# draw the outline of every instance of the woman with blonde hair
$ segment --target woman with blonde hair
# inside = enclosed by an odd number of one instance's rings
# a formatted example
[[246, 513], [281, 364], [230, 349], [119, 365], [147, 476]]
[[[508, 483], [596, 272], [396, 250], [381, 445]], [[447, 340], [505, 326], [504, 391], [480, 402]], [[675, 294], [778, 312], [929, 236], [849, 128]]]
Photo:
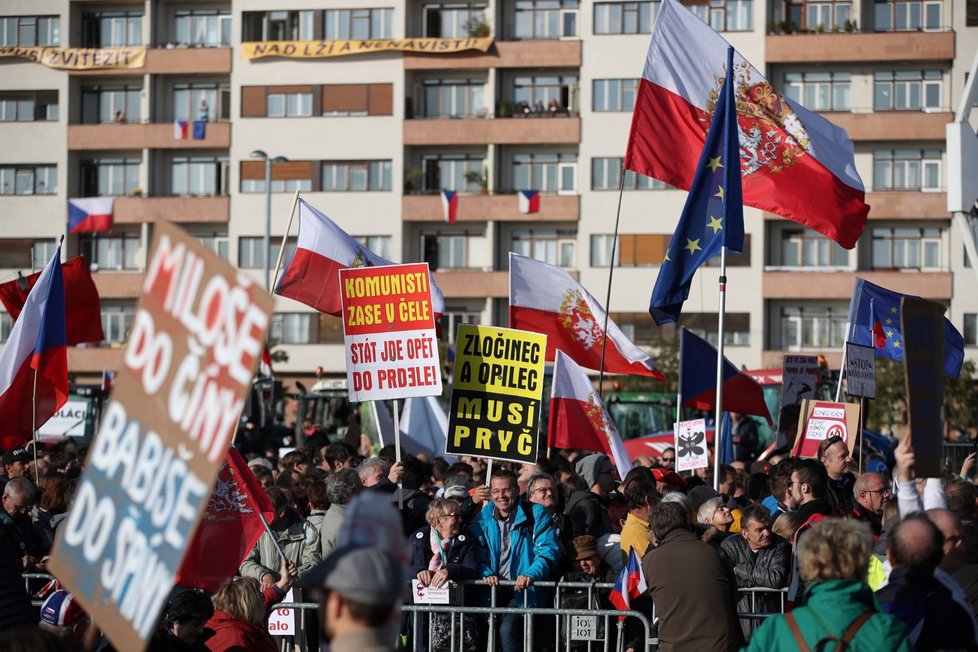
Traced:
[[213, 597], [214, 613], [205, 626], [216, 633], [206, 641], [207, 649], [213, 652], [244, 651], [265, 652], [277, 652], [277, 647], [266, 628], [267, 619], [272, 607], [281, 601], [295, 581], [298, 575], [295, 563], [283, 559], [280, 570], [280, 579], [262, 592], [258, 580], [250, 577], [238, 577], [225, 584]]

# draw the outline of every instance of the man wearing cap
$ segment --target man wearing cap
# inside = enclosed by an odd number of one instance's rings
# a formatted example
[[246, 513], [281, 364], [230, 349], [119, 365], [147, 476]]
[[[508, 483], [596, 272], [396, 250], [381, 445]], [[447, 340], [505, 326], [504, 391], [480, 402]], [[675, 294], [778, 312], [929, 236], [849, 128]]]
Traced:
[[612, 529], [607, 514], [607, 497], [616, 487], [616, 470], [609, 457], [604, 454], [591, 454], [578, 461], [575, 468], [576, 472], [583, 480], [587, 488], [579, 489], [572, 494], [565, 509], [565, 514], [569, 517], [571, 527], [575, 536], [589, 535], [598, 538]]
[[321, 601], [323, 630], [331, 652], [385, 652], [395, 650], [395, 640], [384, 640], [383, 629], [402, 594], [404, 575], [403, 569], [389, 552], [379, 547], [345, 546], [337, 549], [303, 579], [303, 586], [316, 586], [327, 590]]
[[0, 477], [0, 492], [8, 481], [15, 478], [27, 476], [30, 465], [31, 457], [25, 448], [15, 448], [4, 453], [3, 458], [3, 469], [4, 475]]
[[55, 635], [61, 640], [67, 649], [72, 649], [76, 646], [80, 647], [91, 620], [81, 607], [66, 590], [60, 589], [55, 591], [46, 599], [41, 608], [39, 626], [43, 630]]

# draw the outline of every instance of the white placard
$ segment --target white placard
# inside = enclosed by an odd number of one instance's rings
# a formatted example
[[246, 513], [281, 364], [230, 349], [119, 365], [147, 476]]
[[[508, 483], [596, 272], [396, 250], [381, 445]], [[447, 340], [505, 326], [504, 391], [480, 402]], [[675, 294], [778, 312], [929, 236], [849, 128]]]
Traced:
[[84, 437], [86, 433], [86, 426], [91, 404], [89, 400], [77, 398], [69, 398], [65, 405], [38, 429], [38, 434], [41, 438]]
[[705, 418], [674, 423], [676, 458], [676, 471], [685, 471], [709, 467], [709, 453], [706, 442], [706, 425]]
[[819, 368], [817, 356], [803, 355], [785, 355], [783, 361], [782, 386], [782, 406], [793, 405], [799, 405], [803, 399], [815, 399]]
[[[268, 618], [268, 632], [271, 634], [285, 636], [295, 636], [296, 632], [295, 611], [291, 608], [285, 609], [274, 608]], [[294, 602], [294, 596], [293, 591], [291, 588], [283, 599], [283, 603], [290, 603]]]
[[412, 580], [412, 592], [415, 604], [425, 604], [446, 605], [450, 604], [449, 589], [447, 585], [437, 588], [423, 586], [417, 579]]

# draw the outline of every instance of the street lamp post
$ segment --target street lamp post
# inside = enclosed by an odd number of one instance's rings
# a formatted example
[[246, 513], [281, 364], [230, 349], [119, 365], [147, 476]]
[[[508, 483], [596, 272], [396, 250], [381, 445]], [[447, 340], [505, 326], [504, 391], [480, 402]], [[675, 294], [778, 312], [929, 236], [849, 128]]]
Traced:
[[271, 220], [271, 178], [272, 164], [288, 162], [288, 158], [281, 156], [271, 157], [263, 150], [255, 150], [250, 153], [250, 157], [264, 160], [265, 166], [265, 221], [263, 239], [263, 274], [265, 287], [270, 291], [270, 242]]

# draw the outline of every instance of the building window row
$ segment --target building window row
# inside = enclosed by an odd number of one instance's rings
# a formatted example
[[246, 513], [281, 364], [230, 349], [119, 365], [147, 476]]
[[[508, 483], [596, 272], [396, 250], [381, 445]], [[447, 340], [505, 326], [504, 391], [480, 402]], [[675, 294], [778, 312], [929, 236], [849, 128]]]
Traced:
[[[596, 157], [592, 159], [591, 174], [591, 190], [618, 190], [621, 178], [623, 159], [619, 157]], [[623, 190], [659, 190], [672, 187], [659, 180], [636, 173], [630, 170], [625, 170]]]
[[783, 89], [785, 97], [798, 103], [813, 111], [848, 111], [851, 107], [851, 74], [847, 72], [800, 72], [796, 73], [785, 73]]
[[485, 80], [469, 79], [427, 79], [422, 81], [420, 92], [420, 114], [424, 117], [465, 117], [484, 116], [488, 114], [488, 109], [485, 98]]
[[55, 89], [51, 91], [0, 91], [0, 122], [58, 121], [59, 117], [58, 93]]
[[899, 71], [879, 71], [874, 73], [874, 110], [880, 111], [895, 110], [939, 110], [942, 106], [942, 86], [943, 73], [939, 70], [901, 70]]
[[942, 29], [942, 4], [941, 0], [917, 1], [910, 2], [889, 0], [874, 3], [874, 27], [876, 31], [904, 31], [937, 30]]
[[[332, 192], [367, 192], [388, 191], [392, 190], [392, 162], [388, 160], [357, 160], [353, 161], [293, 161], [272, 165], [271, 192], [315, 191]], [[265, 163], [258, 161], [242, 161], [241, 166], [241, 193], [258, 193], [265, 192]]]
[[438, 4], [428, 4], [423, 6], [422, 10], [423, 26], [423, 36], [433, 38], [459, 38], [477, 36], [488, 36], [488, 26], [486, 22], [485, 13], [488, 6], [484, 3], [466, 3], [453, 2]]
[[942, 266], [941, 246], [942, 234], [940, 228], [884, 228], [878, 227], [872, 229], [872, 263], [874, 269], [904, 269], [937, 270]]
[[57, 193], [58, 178], [56, 165], [52, 164], [19, 164], [0, 166], [0, 195], [52, 195]]
[[937, 191], [941, 189], [941, 152], [937, 150], [904, 150], [874, 150], [873, 155], [873, 190], [914, 190]]
[[577, 235], [575, 231], [556, 229], [522, 229], [513, 231], [509, 250], [517, 254], [537, 259], [552, 265], [567, 268], [572, 268], [576, 266], [576, 257], [575, 252]]
[[141, 237], [139, 233], [110, 233], [94, 235], [79, 235], [79, 244], [80, 252], [87, 262], [101, 270], [110, 270], [125, 271], [138, 270], [142, 268], [142, 263], [140, 254], [141, 246]]
[[34, 46], [52, 46], [56, 47], [60, 45], [60, 16], [7, 16], [0, 18], [0, 46], [9, 47], [19, 46], [23, 47]]
[[173, 88], [173, 106], [174, 120], [184, 120], [189, 121], [197, 119], [212, 120], [230, 120], [230, 85], [226, 82], [192, 82], [175, 84]]
[[840, 349], [846, 336], [847, 310], [834, 310], [830, 307], [783, 307], [780, 313], [780, 338], [781, 348], [788, 351]]
[[634, 109], [638, 88], [638, 79], [594, 79], [593, 83], [592, 102], [592, 110], [596, 112], [629, 112]]
[[388, 39], [393, 37], [393, 8], [364, 8], [358, 9], [304, 10], [296, 11], [247, 11], [242, 13], [242, 42], [277, 41], [344, 40]]
[[143, 44], [142, 23], [143, 13], [139, 11], [108, 11], [82, 15], [82, 39], [84, 47], [115, 47], [138, 46]]
[[257, 86], [241, 87], [241, 117], [262, 117], [279, 118], [284, 117], [393, 115], [393, 84], [333, 84], [328, 85], [278, 86]]
[[142, 92], [142, 86], [137, 84], [118, 84], [116, 85], [94, 86], [82, 89], [82, 107], [81, 116], [83, 124], [97, 124], [133, 122], [137, 123], [141, 121], [141, 107], [140, 96]]
[[650, 33], [659, 9], [660, 2], [642, 1], [632, 1], [630, 2], [600, 2], [594, 4], [593, 25], [594, 34], [641, 34]]
[[849, 267], [849, 251], [837, 243], [810, 229], [785, 228], [781, 232], [781, 265], [787, 267], [810, 268], [835, 267]]
[[[672, 236], [668, 234], [619, 234], [614, 254], [614, 266], [627, 268], [660, 266], [664, 261]], [[612, 248], [615, 242], [614, 234], [593, 234], [590, 240], [590, 266], [595, 267], [610, 267], [612, 260]], [[744, 252], [740, 254], [728, 254], [727, 265], [737, 267], [750, 267], [750, 234], [745, 234]], [[719, 264], [719, 257], [710, 260]]]
[[514, 30], [513, 37], [518, 40], [552, 40], [577, 36], [577, 12], [579, 5], [579, 0], [516, 0], [514, 6]]
[[232, 19], [230, 9], [183, 9], [175, 11], [174, 24], [175, 41], [179, 44], [195, 47], [231, 47]]

